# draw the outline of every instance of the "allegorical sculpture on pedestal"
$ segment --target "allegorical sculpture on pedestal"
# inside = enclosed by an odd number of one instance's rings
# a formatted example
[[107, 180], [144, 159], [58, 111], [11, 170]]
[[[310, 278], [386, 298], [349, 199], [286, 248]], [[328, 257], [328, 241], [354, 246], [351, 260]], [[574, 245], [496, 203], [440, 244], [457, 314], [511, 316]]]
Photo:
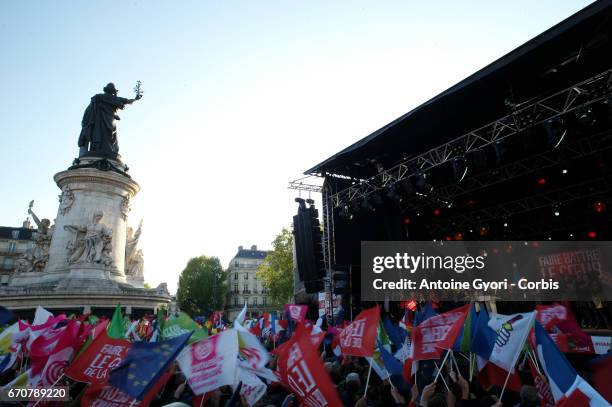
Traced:
[[28, 212], [32, 217], [38, 229], [33, 234], [34, 245], [25, 252], [16, 262], [18, 272], [39, 272], [45, 269], [49, 256], [49, 249], [54, 229], [49, 219], [45, 218], [41, 220], [35, 214], [32, 209], [34, 201], [31, 201], [28, 210]]
[[138, 249], [138, 243], [142, 230], [142, 221], [141, 221], [135, 233], [133, 231], [131, 227], [128, 227], [126, 240], [125, 261], [125, 273], [129, 280], [133, 280], [144, 279], [144, 256], [142, 250]]
[[111, 244], [113, 235], [112, 230], [100, 223], [103, 216], [103, 211], [95, 211], [92, 222], [86, 225], [65, 225], [63, 229], [75, 232], [75, 239], [67, 244], [67, 250], [68, 254], [67, 259], [67, 264], [86, 263], [100, 263], [106, 266], [111, 266], [113, 262], [111, 255], [112, 249]]
[[89, 105], [86, 109], [82, 121], [82, 129], [79, 137], [78, 144], [80, 149], [79, 158], [91, 152], [98, 156], [113, 158], [117, 157], [119, 149], [117, 137], [117, 122], [121, 118], [117, 115], [117, 111], [138, 100], [142, 97], [142, 92], [140, 88], [140, 82], [138, 82], [135, 89], [136, 94], [134, 99], [128, 99], [117, 96], [118, 92], [113, 83], [107, 84], [103, 89], [104, 93], [93, 96]]

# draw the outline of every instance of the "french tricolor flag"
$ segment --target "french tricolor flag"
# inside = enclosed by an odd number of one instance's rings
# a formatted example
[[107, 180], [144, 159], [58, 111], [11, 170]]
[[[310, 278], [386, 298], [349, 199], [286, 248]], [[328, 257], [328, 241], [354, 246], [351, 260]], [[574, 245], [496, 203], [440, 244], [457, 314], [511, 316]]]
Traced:
[[577, 373], [540, 324], [536, 322], [535, 327], [535, 333], [538, 357], [541, 363], [544, 372], [548, 379], [551, 390], [557, 406], [576, 406], [607, 407], [611, 405], [594, 389], [581, 377]]

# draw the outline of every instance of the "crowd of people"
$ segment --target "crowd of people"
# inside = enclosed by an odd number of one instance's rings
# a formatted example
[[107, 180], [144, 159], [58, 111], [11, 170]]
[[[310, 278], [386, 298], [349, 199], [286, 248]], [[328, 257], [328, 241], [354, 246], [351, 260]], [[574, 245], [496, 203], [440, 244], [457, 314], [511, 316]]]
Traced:
[[[537, 338], [522, 338], [508, 368], [499, 357], [483, 358], [479, 339], [491, 334], [481, 330], [494, 319], [484, 311], [476, 312], [474, 305], [466, 305], [452, 312], [438, 313], [428, 304], [418, 304], [418, 309], [395, 316], [377, 307], [356, 316], [353, 320], [333, 325], [322, 319], [314, 323], [305, 319], [305, 306], [290, 305], [283, 315], [266, 315], [250, 320], [243, 314], [230, 324], [218, 312], [208, 318], [189, 318], [186, 314], [149, 316], [132, 322], [117, 311], [112, 320], [87, 316], [54, 316], [46, 310], [31, 323], [20, 321], [6, 325], [0, 335], [0, 384], [3, 394], [12, 388], [67, 387], [70, 397], [62, 401], [29, 399], [29, 406], [58, 405], [81, 406], [209, 406], [278, 407], [319, 406], [376, 407], [401, 406], [572, 406], [581, 400], [591, 406], [608, 405], [603, 396], [609, 397], [609, 389], [601, 389], [601, 380], [608, 381], [612, 373], [612, 354], [599, 356], [597, 371], [580, 370], [575, 377], [592, 383], [579, 392], [562, 390], [562, 396], [551, 391], [557, 379], [544, 370], [545, 361], [534, 347], [547, 345]], [[219, 381], [219, 386], [197, 387], [194, 372], [177, 359], [189, 348], [194, 353], [193, 366], [206, 366], [203, 373], [222, 376], [223, 355], [219, 351], [221, 345], [208, 345], [216, 335], [236, 331], [238, 365], [231, 373], [233, 383]], [[162, 344], [185, 337], [183, 343], [175, 346], [158, 375], [145, 358], [138, 359], [136, 349], [146, 342], [153, 357]], [[124, 383], [117, 379], [119, 372], [129, 361], [138, 370], [154, 376], [146, 392], [132, 394], [133, 386], [126, 378]], [[522, 319], [531, 335], [537, 322], [534, 314], [531, 322], [528, 315], [503, 320], [502, 324], [514, 323], [514, 332], [520, 332]], [[241, 368], [248, 370], [262, 387], [242, 379], [239, 372]], [[430, 347], [425, 346], [432, 327], [439, 330]], [[114, 361], [103, 352], [101, 345], [113, 350], [118, 358]], [[205, 358], [217, 351], [215, 365], [206, 364]], [[7, 401], [2, 405], [26, 405], [28, 401]], [[63, 359], [57, 358], [67, 347], [73, 351]], [[493, 346], [501, 346], [492, 329]], [[254, 338], [260, 343], [256, 346], [247, 343]], [[308, 337], [308, 342], [301, 342], [300, 335]], [[504, 349], [512, 345], [512, 339], [508, 339]], [[79, 370], [84, 358], [87, 368]], [[551, 319], [543, 321], [551, 329]], [[66, 340], [71, 329], [70, 344]], [[60, 360], [60, 369], [53, 364]], [[88, 350], [94, 353], [88, 360]]]

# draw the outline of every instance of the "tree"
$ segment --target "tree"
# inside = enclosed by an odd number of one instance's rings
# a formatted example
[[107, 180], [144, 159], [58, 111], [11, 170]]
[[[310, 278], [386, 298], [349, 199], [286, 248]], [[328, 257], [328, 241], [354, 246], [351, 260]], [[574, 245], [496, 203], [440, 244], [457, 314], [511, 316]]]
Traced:
[[177, 301], [180, 308], [192, 316], [196, 316], [209, 314], [216, 310], [222, 309], [227, 291], [226, 280], [225, 273], [218, 258], [214, 257], [200, 256], [190, 259], [186, 267], [181, 273], [178, 284], [177, 295]]
[[283, 228], [279, 235], [277, 235], [272, 244], [273, 248], [266, 256], [257, 273], [257, 277], [261, 280], [264, 288], [268, 290], [273, 306], [280, 308], [283, 304], [292, 302], [294, 281], [293, 272], [293, 235], [288, 229]]

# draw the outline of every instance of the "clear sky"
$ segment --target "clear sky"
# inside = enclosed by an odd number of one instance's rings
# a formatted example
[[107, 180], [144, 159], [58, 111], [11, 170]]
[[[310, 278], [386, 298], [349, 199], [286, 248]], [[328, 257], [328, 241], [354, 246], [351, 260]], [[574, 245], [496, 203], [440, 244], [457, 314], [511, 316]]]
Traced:
[[119, 134], [120, 152], [143, 190], [132, 200], [131, 225], [144, 218], [141, 246], [145, 254], [145, 280], [154, 285], [166, 280], [174, 292], [178, 276], [190, 257], [203, 254], [220, 257], [225, 266], [240, 245], [267, 248], [281, 228], [289, 225], [296, 208], [294, 191], [286, 190], [287, 182], [334, 153], [384, 125], [589, 4], [591, 1], [529, 0], [506, 2], [484, 1], [209, 1], [105, 1], [0, 1], [0, 86], [4, 94], [0, 107], [0, 226], [18, 226], [26, 218], [28, 202], [34, 198], [36, 214], [53, 219], [57, 212], [59, 190], [52, 180], [53, 174], [68, 167], [78, 154], [77, 143], [82, 115], [91, 97], [111, 80], [118, 86], [119, 96], [132, 97], [136, 80], [143, 81], [144, 98], [120, 113]]

